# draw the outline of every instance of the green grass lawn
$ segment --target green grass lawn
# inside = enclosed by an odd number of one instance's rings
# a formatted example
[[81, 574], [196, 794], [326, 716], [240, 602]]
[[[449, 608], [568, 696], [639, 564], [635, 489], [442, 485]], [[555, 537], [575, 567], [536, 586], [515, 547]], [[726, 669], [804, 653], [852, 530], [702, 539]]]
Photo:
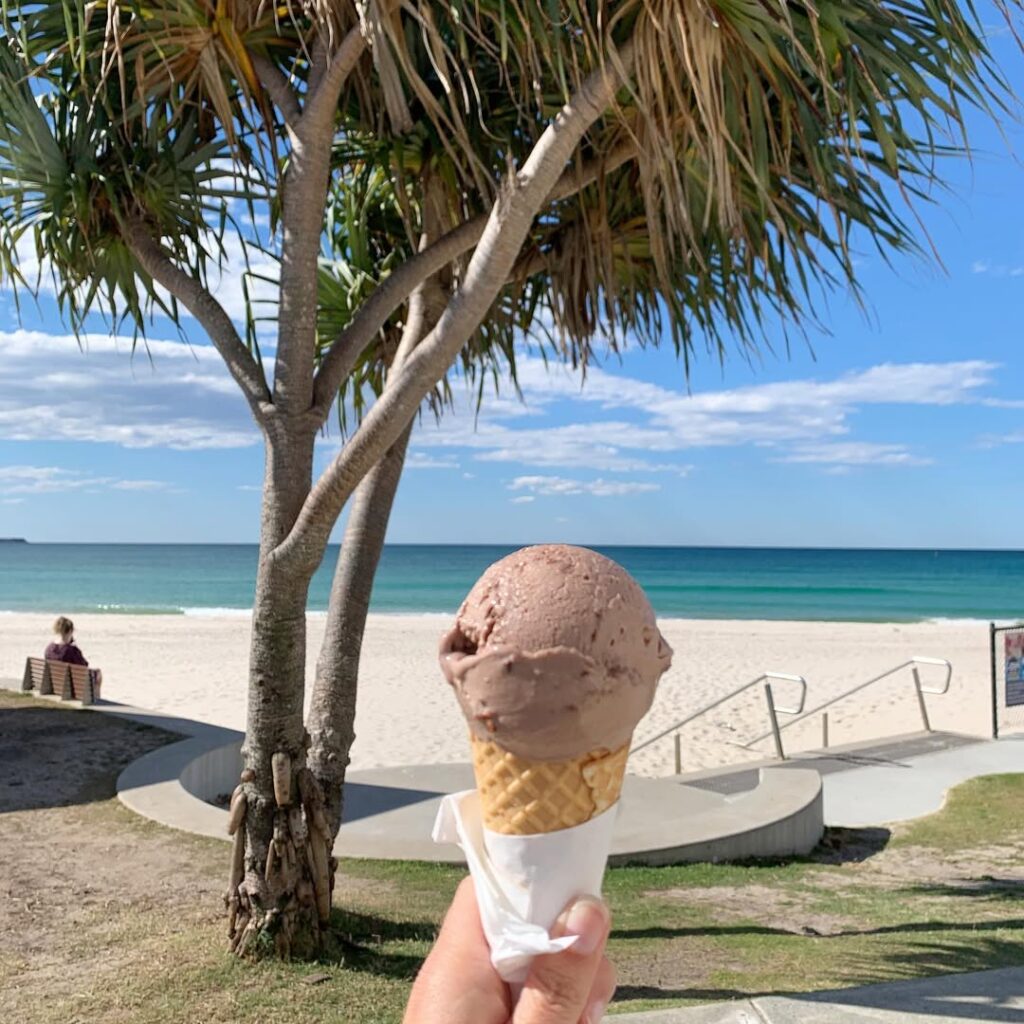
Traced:
[[[343, 861], [336, 894], [332, 948], [322, 962], [241, 964], [226, 953], [219, 899], [227, 869], [228, 845], [175, 833], [134, 817], [111, 798], [88, 802], [0, 814], [0, 848], [18, 853], [1, 868], [13, 900], [0, 904], [0, 929], [20, 939], [11, 949], [0, 945], [0, 1001], [15, 1019], [41, 1024], [228, 1024], [398, 1024], [407, 994], [462, 872], [450, 867], [416, 863]], [[905, 827], [830, 833], [814, 856], [782, 863], [610, 869], [605, 884], [615, 923], [610, 950], [621, 980], [613, 1012], [726, 999], [745, 995], [810, 990], [1024, 964], [1024, 774], [979, 778], [955, 789], [943, 811]], [[61, 879], [59, 853], [51, 871], [39, 861], [64, 840], [91, 866]]]
[[[605, 889], [615, 917], [610, 953], [620, 972], [620, 987], [613, 1011], [635, 1010], [766, 993], [813, 990], [953, 972], [1024, 964], [1024, 910], [1020, 901], [1024, 776], [997, 776], [973, 781], [958, 789], [945, 810], [898, 833], [882, 850], [882, 836], [868, 836], [866, 860], [847, 860], [843, 839], [861, 856], [860, 833], [836, 838], [816, 858], [768, 865], [700, 865], [666, 868], [622, 868], [609, 871]], [[300, 1021], [387, 1024], [399, 1021], [408, 990], [462, 872], [426, 864], [345, 861], [342, 895], [346, 908], [334, 914], [335, 947], [322, 963], [240, 965], [223, 952], [220, 922], [211, 917], [160, 936], [149, 955], [111, 983], [98, 983], [48, 1009], [39, 1024], [51, 1021], [224, 1022]], [[107, 935], [109, 946], [136, 942], [148, 916], [124, 908], [124, 929]], [[210, 855], [227, 852], [212, 842]]]

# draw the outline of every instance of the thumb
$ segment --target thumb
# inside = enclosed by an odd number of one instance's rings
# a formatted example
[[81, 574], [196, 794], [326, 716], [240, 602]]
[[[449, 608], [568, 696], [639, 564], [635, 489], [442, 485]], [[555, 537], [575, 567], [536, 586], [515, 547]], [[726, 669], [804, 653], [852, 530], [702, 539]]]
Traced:
[[606, 905], [597, 897], [585, 896], [573, 901], [560, 918], [552, 932], [556, 936], [576, 935], [578, 939], [570, 948], [560, 953], [540, 956], [534, 960], [512, 1018], [512, 1024], [579, 1024], [591, 1000], [591, 993], [601, 966], [611, 920]]

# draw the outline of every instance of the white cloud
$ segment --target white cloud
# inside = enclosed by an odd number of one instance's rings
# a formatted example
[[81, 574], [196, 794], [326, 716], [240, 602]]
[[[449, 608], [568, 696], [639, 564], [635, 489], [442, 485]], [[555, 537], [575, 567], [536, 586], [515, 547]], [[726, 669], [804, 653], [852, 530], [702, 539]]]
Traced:
[[0, 493], [5, 496], [23, 494], [34, 495], [59, 493], [73, 491], [91, 491], [105, 489], [149, 492], [170, 490], [169, 485], [164, 481], [119, 479], [115, 477], [91, 475], [83, 471], [50, 466], [13, 465], [0, 468]]
[[459, 469], [459, 461], [454, 456], [432, 456], [419, 450], [411, 450], [408, 455], [405, 462], [405, 469]]
[[209, 346], [190, 346], [178, 341], [155, 340], [133, 352], [130, 340], [113, 336], [87, 335], [80, 346], [74, 337], [24, 330], [0, 333], [0, 436], [9, 441], [83, 441], [115, 444], [132, 448], [212, 449], [245, 447], [259, 443], [259, 434], [239, 389], [230, 378], [217, 352]]
[[904, 446], [895, 444], [856, 442], [842, 442], [798, 446], [788, 454], [774, 461], [794, 463], [814, 463], [830, 465], [834, 473], [838, 467], [867, 466], [917, 466], [931, 464], [933, 460], [915, 455]]
[[978, 446], [984, 448], [993, 448], [1003, 445], [1024, 444], [1024, 431], [1016, 431], [1001, 435], [993, 434], [982, 435], [977, 441]]
[[984, 398], [978, 403], [984, 406], [994, 408], [1020, 409], [1024, 409], [1024, 400], [1017, 399]]
[[971, 273], [979, 275], [988, 275], [996, 277], [1009, 277], [1014, 278], [1024, 276], [1024, 264], [1009, 264], [993, 263], [988, 260], [975, 260], [971, 266]]
[[[828, 380], [793, 380], [692, 394], [592, 367], [583, 386], [580, 374], [561, 366], [546, 367], [538, 358], [524, 357], [518, 363], [520, 383], [530, 410], [544, 413], [548, 424], [511, 422], [501, 409], [489, 409], [486, 399], [478, 419], [460, 405], [438, 425], [426, 421], [416, 434], [419, 447], [469, 449], [478, 461], [511, 463], [542, 468], [590, 469], [602, 473], [688, 473], [693, 465], [679, 460], [681, 453], [700, 448], [758, 445], [784, 451], [814, 444], [835, 443], [849, 434], [851, 415], [869, 406], [884, 405], [946, 406], [984, 401], [979, 392], [994, 381], [997, 364], [979, 360], [938, 363], [883, 364]], [[551, 414], [562, 422], [550, 426]]]
[[621, 496], [628, 494], [655, 491], [661, 489], [659, 484], [624, 481], [608, 481], [601, 478], [591, 481], [551, 476], [536, 475], [517, 477], [508, 485], [508, 489], [515, 491], [527, 490], [541, 496], [572, 495], [588, 494], [597, 497]]
[[532, 495], [522, 495], [511, 498], [510, 502], [514, 504], [522, 504], [534, 502], [536, 498]]
[[244, 484], [242, 485], [238, 485], [236, 489], [239, 491], [248, 492], [262, 492], [262, 485]]
[[169, 486], [165, 481], [143, 480], [119, 480], [111, 484], [114, 489], [128, 491], [139, 491], [143, 492], [162, 491], [169, 490]]
[[[1007, 408], [1019, 400], [998, 398], [982, 393], [997, 381], [995, 363], [973, 360], [944, 363], [884, 364], [828, 380], [792, 380], [693, 394], [592, 366], [582, 387], [579, 372], [526, 355], [517, 364], [525, 405], [504, 392], [497, 398], [486, 396], [478, 416], [473, 392], [456, 388], [456, 409], [437, 425], [429, 415], [416, 428], [408, 468], [461, 470], [469, 461], [513, 465], [572, 477], [581, 470], [607, 476], [687, 475], [693, 468], [689, 454], [698, 449], [752, 445], [768, 447], [776, 460], [831, 465], [913, 465], [925, 460], [893, 439], [879, 456], [853, 462], [813, 455], [812, 446], [851, 444], [851, 420], [873, 406], [981, 404]], [[92, 335], [84, 339], [84, 352], [73, 337], [18, 330], [0, 334], [0, 436], [6, 440], [99, 442], [134, 448], [229, 449], [259, 445], [260, 436], [241, 395], [212, 347], [158, 339], [133, 354], [130, 339]], [[330, 439], [317, 445], [322, 455], [331, 455], [339, 442]]]

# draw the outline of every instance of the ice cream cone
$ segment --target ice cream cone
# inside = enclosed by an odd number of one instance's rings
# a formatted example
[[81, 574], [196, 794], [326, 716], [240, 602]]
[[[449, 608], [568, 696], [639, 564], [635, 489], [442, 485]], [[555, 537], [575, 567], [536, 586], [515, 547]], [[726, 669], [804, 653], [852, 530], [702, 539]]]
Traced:
[[628, 743], [611, 752], [601, 748], [574, 759], [562, 761], [528, 761], [505, 750], [494, 743], [471, 737], [474, 769], [485, 827], [493, 832], [510, 835], [528, 835], [552, 832], [581, 825], [609, 809], [619, 799], [629, 750]]
[[463, 711], [470, 734], [477, 792], [453, 794], [443, 800], [434, 834], [437, 841], [458, 841], [466, 853], [494, 966], [516, 996], [534, 958], [567, 948], [565, 936], [552, 936], [551, 928], [569, 900], [584, 894], [599, 895], [615, 823], [613, 808], [620, 796], [632, 732], [652, 703], [657, 683], [670, 664], [672, 653], [660, 633], [652, 607], [637, 582], [620, 566], [596, 552], [568, 545], [539, 545], [514, 552], [489, 567], [472, 588], [439, 645], [440, 666]]

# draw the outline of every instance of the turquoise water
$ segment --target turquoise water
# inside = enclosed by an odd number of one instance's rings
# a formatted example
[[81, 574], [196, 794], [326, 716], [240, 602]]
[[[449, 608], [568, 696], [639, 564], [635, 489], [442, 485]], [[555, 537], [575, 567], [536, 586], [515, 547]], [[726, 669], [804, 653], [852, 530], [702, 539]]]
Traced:
[[[943, 618], [1014, 619], [1024, 615], [1024, 552], [969, 551], [607, 547], [599, 549], [625, 566], [643, 585], [660, 615], [711, 618], [907, 621]], [[61, 545], [0, 543], [0, 611], [204, 614], [220, 609], [244, 610], [251, 607], [257, 554], [255, 545]], [[386, 547], [374, 589], [373, 610], [381, 612], [453, 612], [482, 569], [514, 547], [404, 545]], [[324, 610], [337, 549], [333, 547], [312, 585], [310, 609]]]

